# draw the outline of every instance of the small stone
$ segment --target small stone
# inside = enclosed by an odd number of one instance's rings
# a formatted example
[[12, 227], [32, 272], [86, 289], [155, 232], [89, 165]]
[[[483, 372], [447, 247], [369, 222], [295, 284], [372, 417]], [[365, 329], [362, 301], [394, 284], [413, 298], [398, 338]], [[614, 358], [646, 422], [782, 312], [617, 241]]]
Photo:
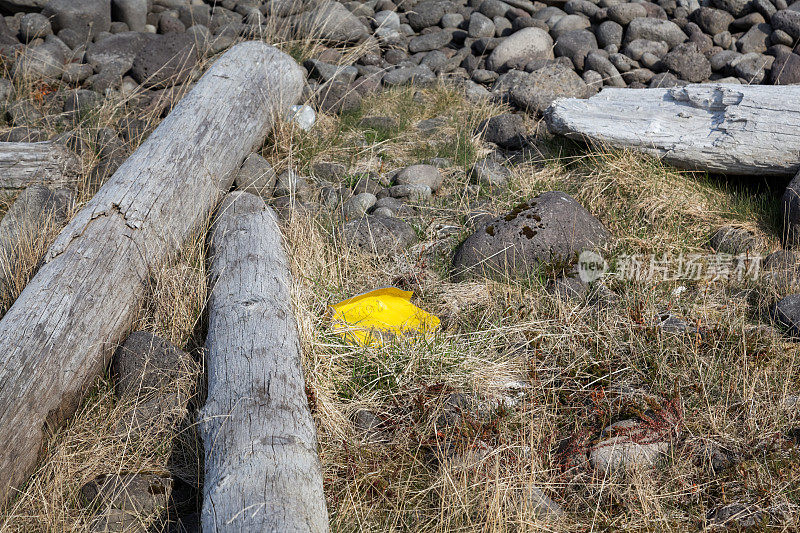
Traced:
[[440, 31], [426, 34], [416, 37], [409, 42], [408, 49], [410, 53], [425, 52], [442, 48], [448, 45], [452, 39], [452, 32], [447, 30]]
[[643, 18], [648, 16], [647, 11], [643, 5], [635, 3], [625, 3], [621, 4], [613, 5], [607, 9], [607, 15], [609, 19], [623, 26], [627, 26], [632, 21], [637, 18]]
[[377, 201], [376, 195], [365, 192], [363, 193], [357, 194], [349, 199], [343, 204], [342, 209], [343, 216], [345, 220], [352, 220], [365, 216], [369, 210]]
[[66, 94], [63, 107], [63, 111], [67, 113], [75, 113], [79, 118], [97, 107], [102, 103], [102, 96], [96, 92], [82, 89], [70, 91]]
[[325, 113], [332, 114], [339, 114], [354, 111], [360, 107], [362, 102], [362, 98], [359, 92], [352, 88], [352, 86], [344, 82], [334, 79], [320, 87], [318, 99], [319, 110]]
[[432, 190], [426, 185], [421, 185], [401, 184], [388, 188], [388, 194], [395, 198], [403, 198], [418, 202], [426, 202], [432, 195]]
[[342, 239], [346, 244], [377, 255], [384, 255], [402, 252], [417, 240], [416, 234], [411, 226], [400, 219], [373, 215], [371, 215], [345, 223], [341, 230]]
[[251, 153], [245, 160], [234, 178], [234, 184], [238, 190], [266, 198], [270, 198], [272, 194], [277, 178], [275, 171], [268, 161], [257, 153]]
[[431, 165], [414, 165], [404, 168], [397, 173], [395, 177], [395, 183], [399, 185], [424, 186], [430, 188], [431, 191], [436, 192], [441, 186], [443, 181], [443, 177], [436, 167]]
[[496, 144], [500, 147], [506, 149], [519, 149], [527, 144], [527, 130], [524, 119], [520, 115], [507, 113], [484, 120], [480, 123], [476, 129], [476, 133], [480, 134], [484, 141]]
[[352, 66], [338, 66], [314, 59], [304, 61], [303, 65], [308, 71], [310, 76], [322, 82], [327, 82], [335, 79], [344, 83], [349, 84], [353, 82], [358, 75], [358, 69]]
[[654, 41], [665, 41], [671, 49], [687, 40], [687, 36], [678, 25], [671, 21], [648, 18], [636, 18], [631, 21], [625, 34], [625, 42], [628, 43], [638, 39], [642, 39]]
[[373, 18], [375, 28], [385, 28], [395, 30], [399, 29], [400, 25], [400, 19], [398, 15], [395, 11], [384, 10], [375, 14]]
[[748, 505], [738, 502], [716, 508], [710, 511], [707, 516], [709, 523], [716, 528], [735, 529], [741, 531], [748, 530], [764, 523], [767, 518], [767, 514], [762, 511], [755, 505]]
[[541, 114], [558, 98], [566, 97], [583, 98], [588, 97], [588, 91], [585, 81], [571, 69], [560, 64], [556, 63], [544, 67], [530, 73], [525, 83], [520, 84], [509, 91], [509, 99], [516, 107], [532, 114]]
[[136, 55], [131, 67], [131, 76], [139, 83], [147, 88], [162, 88], [181, 83], [187, 79], [199, 58], [194, 40], [185, 33], [172, 33], [164, 35], [140, 34], [146, 37], [143, 46]]
[[753, 251], [757, 244], [754, 233], [744, 228], [725, 226], [717, 230], [710, 238], [709, 244], [716, 252], [737, 255]]
[[669, 443], [661, 438], [661, 436], [646, 425], [634, 420], [624, 420], [615, 423], [603, 430], [603, 435], [612, 435], [596, 445], [589, 451], [589, 462], [594, 469], [601, 473], [618, 471], [631, 467], [641, 467], [652, 468], [669, 449]]
[[458, 28], [464, 20], [464, 16], [459, 13], [446, 13], [442, 18], [440, 23], [443, 28]]
[[65, 83], [76, 85], [81, 83], [90, 77], [93, 72], [92, 66], [84, 63], [69, 63], [64, 68], [61, 78]]
[[479, 12], [474, 12], [470, 15], [470, 19], [468, 27], [468, 33], [469, 37], [477, 39], [483, 37], [494, 37], [496, 28], [492, 20]]
[[99, 476], [82, 487], [80, 491], [83, 505], [91, 509], [96, 509], [96, 516], [92, 526], [92, 531], [114, 532], [133, 531], [147, 531], [147, 524], [156, 521], [167, 508], [173, 488], [173, 479], [168, 476], [153, 474], [109, 474]]
[[341, 181], [345, 176], [347, 172], [347, 167], [343, 164], [332, 162], [318, 162], [313, 165], [312, 170], [313, 175], [318, 178], [335, 183]]
[[62, 50], [54, 46], [46, 44], [35, 46], [28, 46], [22, 53], [17, 56], [13, 66], [12, 75], [21, 79], [33, 80], [44, 79], [57, 79], [61, 76], [65, 59]]
[[786, 329], [791, 336], [795, 338], [800, 337], [800, 294], [791, 294], [778, 301], [773, 310], [775, 320]]
[[685, 43], [677, 46], [663, 57], [663, 64], [679, 78], [695, 83], [707, 80], [711, 75], [712, 71], [710, 63], [702, 53], [700, 53], [695, 43]]
[[734, 21], [734, 17], [725, 11], [708, 7], [700, 7], [691, 14], [691, 20], [697, 24], [706, 34], [715, 35], [728, 30], [730, 24]]
[[363, 118], [359, 122], [359, 127], [379, 131], [395, 131], [398, 127], [398, 121], [392, 117], [384, 116], [368, 116]]
[[623, 30], [622, 26], [615, 22], [611, 21], [604, 21], [599, 25], [595, 31], [598, 43], [601, 48], [604, 48], [610, 45], [614, 45], [620, 48], [623, 37]]
[[112, 0], [111, 5], [111, 15], [113, 20], [124, 22], [131, 31], [142, 32], [145, 30], [145, 26], [147, 22], [147, 12], [148, 4], [147, 0]]
[[482, 186], [492, 189], [505, 187], [511, 174], [507, 168], [492, 158], [485, 158], [476, 162], [471, 168], [469, 172], [470, 182]]
[[306, 179], [293, 170], [289, 169], [277, 176], [274, 192], [273, 194], [275, 198], [286, 197], [297, 197], [304, 201], [310, 193], [310, 185]]
[[357, 181], [353, 188], [354, 194], [368, 193], [376, 195], [383, 189], [382, 185], [369, 177], [360, 177]]
[[30, 42], [37, 38], [43, 38], [48, 35], [52, 34], [52, 28], [49, 19], [39, 13], [27, 13], [20, 18], [20, 36], [24, 42]]
[[557, 57], [565, 56], [569, 58], [574, 66], [579, 70], [583, 70], [585, 57], [592, 51], [598, 49], [598, 44], [594, 34], [586, 30], [579, 30], [562, 33], [555, 42], [554, 52]]

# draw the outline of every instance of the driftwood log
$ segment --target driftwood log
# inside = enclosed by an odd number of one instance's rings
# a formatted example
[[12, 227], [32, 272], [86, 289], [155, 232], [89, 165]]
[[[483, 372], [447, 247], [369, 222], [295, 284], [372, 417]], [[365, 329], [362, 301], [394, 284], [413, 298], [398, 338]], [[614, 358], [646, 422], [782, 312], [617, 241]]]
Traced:
[[73, 183], [80, 169], [80, 163], [76, 155], [64, 146], [57, 143], [47, 141], [34, 143], [16, 142], [0, 142], [0, 189], [8, 189], [13, 190], [25, 188], [30, 185], [39, 184], [51, 187], [63, 187]]
[[300, 95], [304, 76], [291, 57], [261, 42], [246, 42], [233, 47], [214, 64], [192, 90], [62, 231], [46, 254], [44, 264], [0, 322], [0, 504], [6, 503], [34, 470], [46, 425], [57, 425], [74, 412], [89, 385], [105, 369], [114, 347], [129, 330], [146, 287], [149, 270], [160, 263], [209, 218], [221, 196], [230, 188], [233, 172], [253, 149], [262, 142], [278, 116], [283, 116]]
[[200, 419], [205, 451], [205, 474], [202, 531], [328, 532], [328, 520], [317, 450], [315, 426], [309, 410], [301, 365], [301, 350], [290, 295], [291, 277], [276, 216], [260, 197], [236, 191], [223, 200], [211, 236], [209, 320], [207, 341], [208, 397]]
[[792, 175], [800, 169], [800, 86], [785, 86], [702, 84], [675, 88], [631, 90], [607, 88], [587, 100], [571, 99], [557, 100], [544, 114], [551, 131], [573, 138], [582, 139], [613, 147], [632, 149], [656, 156], [677, 167], [729, 174]]

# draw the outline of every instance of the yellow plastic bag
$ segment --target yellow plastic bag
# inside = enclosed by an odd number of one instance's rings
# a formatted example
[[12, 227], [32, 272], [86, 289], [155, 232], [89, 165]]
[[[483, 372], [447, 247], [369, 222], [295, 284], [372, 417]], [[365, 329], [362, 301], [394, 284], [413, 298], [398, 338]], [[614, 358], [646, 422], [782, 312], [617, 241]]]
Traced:
[[348, 299], [331, 306], [332, 310], [333, 331], [344, 338], [365, 346], [375, 343], [381, 344], [385, 339], [410, 333], [421, 333], [428, 336], [438, 329], [440, 322], [439, 318], [417, 307], [410, 302], [413, 292], [390, 287], [374, 290]]

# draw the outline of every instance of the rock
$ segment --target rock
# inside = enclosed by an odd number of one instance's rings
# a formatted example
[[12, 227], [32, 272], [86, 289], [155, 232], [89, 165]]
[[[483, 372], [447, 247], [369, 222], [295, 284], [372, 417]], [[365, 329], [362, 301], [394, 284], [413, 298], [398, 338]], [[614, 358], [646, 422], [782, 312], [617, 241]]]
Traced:
[[369, 177], [360, 177], [356, 183], [353, 187], [353, 191], [355, 194], [368, 193], [376, 195], [383, 189], [382, 185]]
[[403, 85], [413, 83], [417, 85], [425, 85], [434, 82], [436, 78], [432, 71], [428, 68], [423, 66], [415, 66], [413, 67], [405, 67], [396, 69], [388, 72], [383, 76], [382, 81], [385, 86], [392, 86]]
[[376, 195], [367, 192], [363, 192], [350, 198], [343, 204], [342, 209], [343, 216], [345, 220], [352, 220], [364, 217], [370, 209], [374, 206], [377, 201]]
[[65, 101], [63, 107], [63, 111], [67, 113], [74, 113], [79, 117], [83, 116], [100, 105], [103, 99], [99, 93], [92, 91], [82, 89], [66, 92]]
[[178, 11], [178, 17], [181, 23], [187, 28], [197, 24], [203, 25], [207, 27], [211, 24], [210, 10], [210, 6], [205, 4], [199, 3], [200, 4], [191, 3], [193, 4], [179, 6]]
[[687, 40], [688, 38], [678, 25], [671, 21], [648, 18], [637, 18], [630, 22], [625, 34], [625, 43], [629, 43], [638, 39], [643, 39], [653, 41], [663, 41], [667, 43], [670, 49]]
[[471, 183], [483, 186], [492, 189], [505, 187], [511, 174], [507, 168], [497, 161], [491, 158], [484, 158], [476, 162], [471, 168], [469, 172], [469, 176]]
[[796, 40], [800, 37], [800, 11], [788, 9], [778, 11], [771, 17], [770, 22], [773, 29], [783, 31]]
[[583, 70], [584, 66], [584, 61], [588, 53], [599, 48], [594, 34], [586, 30], [578, 30], [563, 33], [556, 39], [554, 51], [556, 57], [568, 57], [577, 70]]
[[413, 165], [400, 170], [395, 177], [395, 182], [399, 185], [426, 186], [430, 188], [432, 192], [436, 192], [441, 186], [443, 181], [443, 177], [436, 167], [431, 165]]
[[792, 337], [796, 338], [800, 337], [800, 294], [792, 294], [783, 298], [777, 302], [773, 310], [773, 315], [776, 322], [783, 326]]
[[468, 27], [468, 33], [469, 37], [477, 39], [483, 37], [494, 37], [496, 29], [492, 20], [479, 12], [475, 11], [470, 16]]
[[527, 144], [527, 130], [523, 117], [516, 114], [505, 113], [482, 121], [477, 127], [476, 132], [481, 136], [484, 141], [496, 144], [500, 147], [506, 149], [519, 149]]
[[599, 25], [595, 31], [598, 43], [601, 48], [605, 48], [610, 45], [621, 47], [623, 36], [623, 30], [622, 26], [612, 21], [604, 21]]
[[415, 32], [419, 32], [425, 28], [437, 26], [446, 12], [450, 11], [451, 3], [439, 0], [426, 0], [415, 5], [413, 10], [407, 14], [408, 23]]
[[312, 173], [315, 177], [332, 182], [338, 182], [342, 180], [347, 173], [347, 167], [343, 164], [332, 162], [318, 162], [313, 165], [312, 169]]
[[771, 25], [764, 23], [754, 25], [741, 37], [737, 41], [737, 48], [742, 54], [753, 53], [765, 53], [770, 43], [769, 39], [772, 31]]
[[173, 14], [169, 12], [163, 12], [159, 18], [158, 27], [158, 33], [162, 34], [175, 33], [184, 33], [186, 30], [186, 26]]
[[572, 31], [583, 30], [591, 27], [591, 24], [586, 17], [579, 15], [567, 15], [559, 19], [553, 26], [549, 33], [552, 37], [556, 39], [564, 33]]
[[0, 103], [4, 103], [14, 96], [15, 92], [14, 86], [11, 80], [4, 78], [0, 78]]
[[369, 34], [368, 28], [354, 15], [338, 2], [330, 0], [322, 0], [315, 8], [294, 16], [290, 19], [294, 26], [295, 32], [306, 38], [316, 37], [325, 41], [337, 44], [343, 44], [359, 42], [365, 39]]
[[234, 178], [234, 183], [237, 189], [246, 192], [266, 198], [271, 198], [277, 177], [275, 172], [269, 162], [257, 153], [251, 153], [245, 160]]
[[751, 0], [712, 0], [711, 5], [715, 7], [723, 10], [729, 13], [736, 18], [742, 17], [750, 11], [751, 5]]
[[120, 21], [126, 23], [129, 29], [136, 32], [144, 32], [147, 21], [147, 8], [148, 4], [147, 0], [111, 0], [111, 12], [112, 20]]
[[84, 506], [94, 510], [96, 516], [91, 531], [114, 532], [126, 532], [147, 533], [149, 523], [155, 522], [167, 508], [174, 481], [168, 476], [153, 474], [110, 474], [99, 476], [82, 487], [80, 491]]
[[318, 101], [319, 110], [325, 113], [332, 114], [340, 114], [356, 110], [361, 106], [362, 98], [359, 92], [355, 90], [347, 83], [337, 80], [333, 80], [321, 86], [317, 97]]
[[111, 20], [111, 11], [110, 0], [81, 0], [77, 2], [73, 0], [49, 0], [41, 14], [50, 19], [54, 31], [58, 32], [64, 29], [69, 29], [75, 31], [83, 42], [90, 41], [99, 34], [110, 30]]
[[24, 49], [22, 53], [17, 56], [12, 71], [12, 76], [27, 80], [50, 79], [57, 79], [61, 76], [65, 59], [63, 53], [57, 46], [46, 44], [35, 46], [30, 46]]
[[441, 19], [440, 23], [443, 28], [458, 28], [463, 22], [465, 20], [463, 15], [459, 13], [447, 13]]
[[718, 229], [710, 238], [709, 244], [716, 252], [734, 255], [743, 254], [754, 250], [757, 245], [754, 233], [744, 228], [726, 226]]
[[384, 28], [398, 30], [400, 26], [400, 19], [398, 15], [395, 11], [384, 10], [375, 14], [373, 18], [375, 28]]
[[600, 50], [587, 55], [585, 62], [585, 68], [591, 70], [598, 72], [602, 77], [604, 85], [615, 87], [625, 87], [625, 82], [616, 68], [606, 56]]
[[607, 8], [607, 18], [623, 26], [627, 26], [632, 21], [637, 18], [644, 18], [648, 16], [647, 10], [645, 8], [642, 4], [632, 3], [625, 3], [621, 4], [613, 5]]
[[646, 425], [634, 420], [624, 420], [615, 423], [603, 430], [603, 435], [609, 437], [592, 447], [589, 453], [589, 462], [594, 469], [601, 473], [610, 473], [630, 467], [653, 467], [658, 461], [669, 449], [669, 443], [663, 439], [659, 434]]
[[750, 84], [757, 84], [762, 82], [766, 76], [766, 70], [770, 68], [774, 59], [773, 57], [756, 53], [743, 54], [729, 65], [733, 68], [733, 72], [736, 76], [745, 80]]
[[276, 183], [273, 194], [275, 198], [290, 197], [297, 197], [302, 200], [306, 200], [310, 194], [311, 190], [311, 186], [306, 179], [293, 170], [289, 169], [277, 176]]
[[728, 30], [729, 25], [734, 21], [734, 17], [725, 11], [708, 7], [700, 7], [691, 14], [691, 20], [697, 24], [701, 29], [705, 33], [713, 36]]
[[391, 187], [387, 189], [387, 193], [394, 198], [402, 198], [421, 203], [429, 200], [432, 194], [432, 190], [426, 185], [399, 184]]
[[86, 50], [85, 61], [92, 66], [99, 72], [106, 72], [120, 77], [130, 70], [137, 55], [148, 39], [144, 34], [133, 32], [125, 32], [113, 35], [95, 43], [89, 43]]
[[18, 195], [14, 202], [0, 221], [0, 253], [13, 265], [21, 242], [35, 239], [37, 232], [44, 226], [54, 223], [58, 225], [65, 219], [71, 200], [71, 195], [64, 190], [60, 191], [53, 191], [42, 185], [31, 185]]
[[669, 50], [669, 46], [664, 41], [654, 41], [642, 39], [638, 39], [633, 41], [632, 41], [625, 46], [623, 53], [635, 61], [640, 61], [644, 55], [648, 53], [653, 55], [658, 58], [661, 58], [667, 54]]
[[478, 274], [490, 277], [503, 277], [507, 275], [526, 276], [538, 271], [543, 266], [573, 262], [581, 251], [603, 245], [610, 236], [602, 224], [571, 197], [559, 191], [545, 192], [528, 202], [521, 204], [508, 214], [496, 218], [485, 227], [470, 235], [456, 251], [453, 261], [457, 277], [462, 277], [467, 274]]
[[540, 518], [558, 518], [564, 516], [564, 512], [561, 507], [550, 498], [540, 489], [534, 486], [530, 486], [527, 492], [527, 501], [534, 515]]
[[709, 511], [707, 518], [711, 526], [715, 528], [734, 529], [740, 531], [749, 530], [763, 524], [769, 516], [755, 505], [748, 505], [738, 502], [716, 508]]
[[424, 52], [438, 49], [447, 46], [452, 39], [452, 32], [447, 30], [440, 31], [429, 33], [416, 37], [409, 42], [408, 49], [410, 53]]
[[316, 121], [316, 113], [312, 107], [307, 105], [293, 105], [289, 110], [286, 118], [287, 122], [290, 122], [305, 131], [308, 131], [312, 128]]
[[365, 409], [359, 409], [353, 414], [352, 419], [353, 425], [356, 430], [364, 435], [369, 442], [385, 442], [389, 440], [386, 434], [382, 431], [383, 421], [372, 411]]
[[341, 230], [341, 238], [346, 244], [377, 255], [400, 253], [417, 241], [417, 236], [412, 227], [402, 220], [395, 218], [371, 215], [345, 223]]
[[75, 85], [79, 84], [88, 79], [93, 74], [93, 69], [90, 65], [83, 63], [69, 63], [64, 67], [61, 78], [65, 83]]
[[133, 79], [147, 88], [162, 88], [181, 83], [187, 79], [199, 58], [194, 40], [186, 34], [171, 33], [166, 35], [152, 34], [142, 34], [145, 38], [144, 44], [136, 55], [132, 64], [130, 72]]
[[37, 38], [43, 38], [48, 35], [52, 34], [52, 28], [49, 19], [39, 13], [27, 13], [20, 18], [20, 29], [19, 33], [22, 40], [27, 43]]
[[711, 65], [704, 55], [699, 52], [696, 44], [691, 42], [678, 45], [665, 55], [662, 60], [664, 65], [679, 78], [692, 82], [701, 82], [708, 79], [712, 73]]
[[553, 41], [549, 34], [540, 28], [530, 27], [521, 30], [504, 39], [492, 52], [486, 60], [486, 67], [497, 72], [504, 72], [512, 68], [523, 68], [531, 59], [553, 59]]
[[584, 283], [581, 279], [568, 275], [561, 275], [547, 285], [546, 290], [556, 298], [564, 302], [582, 299], [588, 292], [589, 288], [588, 283]]
[[770, 84], [777, 85], [800, 84], [800, 56], [790, 52], [782, 52], [777, 55], [770, 71]]
[[353, 82], [358, 75], [358, 69], [352, 66], [341, 66], [335, 65], [314, 59], [309, 59], [302, 64], [308, 71], [310, 76], [322, 82], [327, 82], [335, 79], [344, 83], [349, 84]]
[[492, 19], [496, 17], [505, 17], [512, 8], [510, 4], [499, 0], [484, 0], [480, 4], [479, 9], [482, 14]]
[[571, 69], [561, 64], [557, 63], [549, 65], [530, 73], [525, 83], [519, 85], [509, 90], [509, 99], [518, 108], [533, 114], [542, 114], [555, 99], [563, 97], [584, 98], [588, 96], [588, 90], [585, 81]]

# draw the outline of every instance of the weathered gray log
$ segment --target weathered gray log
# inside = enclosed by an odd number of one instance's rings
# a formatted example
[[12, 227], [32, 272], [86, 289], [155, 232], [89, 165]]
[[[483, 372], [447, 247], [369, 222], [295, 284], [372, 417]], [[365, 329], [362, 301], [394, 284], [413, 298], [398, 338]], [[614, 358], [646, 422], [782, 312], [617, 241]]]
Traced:
[[80, 169], [80, 163], [76, 155], [64, 146], [57, 143], [47, 141], [34, 143], [16, 142], [0, 142], [0, 189], [22, 189], [30, 185], [39, 184], [51, 187], [64, 187], [73, 183]]
[[544, 114], [551, 131], [573, 138], [584, 139], [613, 147], [631, 149], [656, 156], [677, 167], [730, 174], [790, 175], [800, 170], [800, 86], [786, 86], [701, 84], [675, 88], [632, 90], [608, 88], [588, 100], [568, 99], [557, 100]]
[[261, 143], [277, 117], [283, 116], [300, 95], [303, 79], [301, 70], [289, 56], [261, 42], [245, 42], [234, 47], [215, 62], [195, 87], [62, 231], [46, 254], [45, 262], [0, 323], [0, 505], [8, 500], [34, 469], [46, 424], [58, 424], [74, 412], [92, 380], [103, 372], [114, 348], [131, 326], [147, 284], [149, 270], [160, 263], [209, 217], [245, 156]]
[[205, 473], [202, 531], [328, 532], [328, 520], [317, 450], [315, 426], [308, 407], [301, 364], [301, 350], [290, 296], [291, 276], [275, 214], [260, 198], [251, 194], [238, 192], [229, 194], [221, 204], [211, 237], [209, 320], [207, 341], [208, 399], [202, 411], [201, 428], [205, 450]]

